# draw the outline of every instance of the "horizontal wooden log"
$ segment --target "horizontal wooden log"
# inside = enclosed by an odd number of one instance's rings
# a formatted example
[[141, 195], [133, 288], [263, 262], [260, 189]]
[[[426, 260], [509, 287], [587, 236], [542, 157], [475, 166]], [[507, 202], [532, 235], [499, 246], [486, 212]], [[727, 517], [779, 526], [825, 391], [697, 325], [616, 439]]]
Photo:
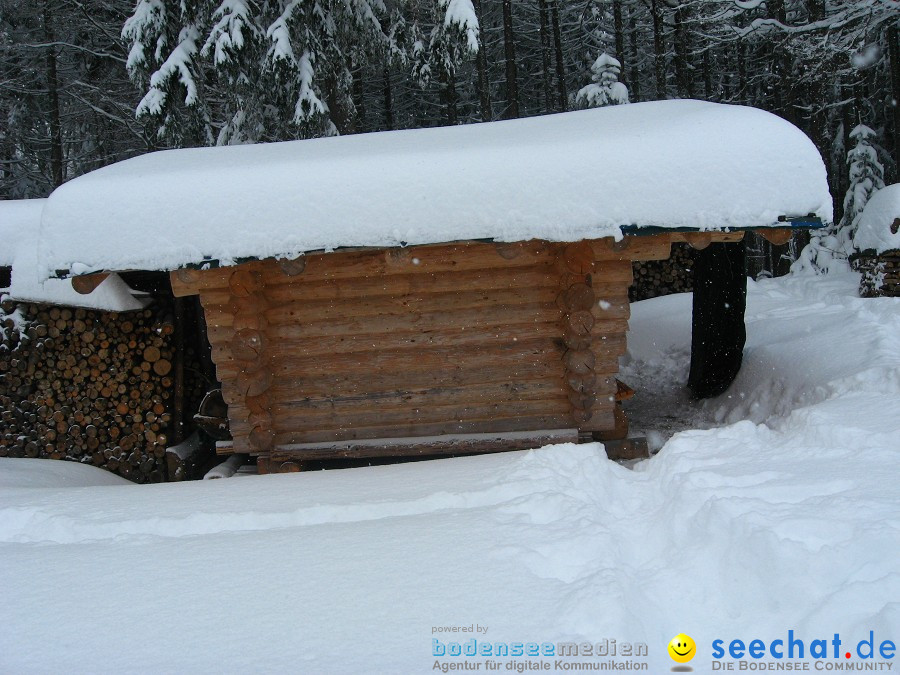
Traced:
[[271, 462], [334, 458], [448, 455], [501, 452], [537, 448], [552, 444], [579, 442], [577, 429], [560, 429], [543, 431], [507, 432], [484, 434], [462, 434], [429, 439], [417, 438], [389, 438], [377, 440], [353, 441], [334, 443], [323, 443], [301, 444], [277, 447], [271, 454]]
[[509, 418], [500, 418], [420, 424], [376, 426], [372, 427], [347, 429], [331, 429], [307, 432], [280, 432], [276, 438], [276, 446], [292, 445], [298, 443], [318, 442], [414, 436], [436, 436], [448, 434], [471, 433], [492, 433], [550, 428], [565, 428], [571, 425], [571, 415], [559, 415], [518, 416]]
[[[426, 369], [419, 371], [372, 373], [362, 377], [342, 374], [306, 377], [300, 376], [276, 378], [269, 393], [277, 402], [310, 396], [351, 396], [366, 392], [376, 392], [431, 388], [445, 386], [464, 386], [522, 380], [534, 381], [562, 377], [563, 369], [561, 359], [554, 354], [551, 358], [536, 360], [524, 365], [512, 365], [488, 361], [485, 365], [470, 368], [458, 367], [440, 370]], [[618, 373], [618, 364], [609, 363], [610, 376]]]
[[[560, 360], [564, 349], [561, 341], [538, 338], [497, 345], [490, 349], [476, 347], [464, 349], [456, 346], [444, 347], [434, 347], [419, 350], [397, 349], [334, 355], [327, 359], [318, 356], [304, 357], [293, 354], [285, 354], [272, 358], [272, 372], [276, 378], [298, 376], [307, 377], [331, 375], [358, 375], [364, 378], [381, 373], [412, 372], [427, 370], [450, 372], [460, 369], [475, 369], [491, 364], [507, 366], [510, 378], [516, 372], [527, 372], [531, 363], [539, 363], [549, 359]], [[234, 368], [240, 364], [223, 363], [216, 366], [221, 378], [244, 372], [246, 368]]]
[[[294, 281], [269, 287], [265, 293], [273, 305], [299, 299], [305, 303], [314, 300], [336, 300], [360, 298], [419, 296], [443, 293], [490, 292], [516, 288], [527, 289], [556, 286], [556, 281], [552, 268], [545, 263], [539, 266], [514, 268], [503, 268], [436, 274], [412, 273], [399, 275], [368, 277], [357, 279], [326, 280], [319, 282]], [[619, 281], [613, 277], [607, 281]]]
[[508, 419], [541, 415], [553, 415], [564, 416], [571, 406], [565, 393], [539, 400], [506, 401], [494, 403], [475, 401], [464, 403], [454, 402], [449, 405], [432, 404], [398, 409], [388, 409], [373, 405], [367, 410], [354, 410], [342, 415], [340, 411], [330, 412], [326, 410], [314, 411], [306, 409], [280, 408], [272, 421], [277, 432], [294, 432], [339, 429], [353, 430], [359, 428], [382, 426], [401, 426], [436, 423], [459, 423], [473, 420], [496, 419]]
[[[338, 279], [350, 279], [416, 273], [437, 273], [472, 270], [490, 270], [499, 267], [527, 267], [544, 262], [549, 263], [555, 255], [554, 245], [544, 241], [535, 240], [502, 245], [503, 256], [494, 244], [481, 242], [430, 245], [402, 248], [374, 249], [311, 254], [304, 256], [305, 264], [301, 273], [285, 274], [278, 261], [270, 260], [249, 262], [243, 265], [248, 269], [264, 273], [266, 284], [288, 283], [300, 279], [310, 282]], [[176, 296], [196, 294], [202, 290], [227, 287], [231, 267], [204, 271], [180, 270], [172, 273], [172, 283]]]
[[[611, 320], [627, 320], [630, 316], [630, 303], [626, 294], [613, 297], [601, 298], [592, 307], [591, 311], [598, 323]], [[591, 333], [600, 335], [602, 333], [596, 326]]]
[[87, 295], [92, 292], [109, 277], [109, 273], [99, 273], [95, 274], [76, 276], [71, 279], [71, 284], [74, 290], [80, 294]]
[[325, 416], [330, 415], [336, 416], [376, 409], [380, 411], [400, 411], [435, 406], [450, 406], [476, 403], [481, 404], [506, 403], [522, 401], [539, 401], [562, 398], [566, 389], [560, 377], [532, 381], [487, 383], [464, 386], [440, 386], [422, 389], [409, 389], [379, 392], [363, 392], [341, 396], [329, 395], [283, 400], [272, 407], [272, 414], [276, 418], [286, 415], [305, 414]]
[[[518, 341], [544, 338], [549, 339], [559, 338], [559, 328], [556, 323], [544, 322], [534, 322], [490, 330], [476, 331], [464, 326], [438, 329], [432, 331], [364, 333], [329, 336], [313, 336], [295, 337], [273, 330], [274, 336], [269, 339], [268, 354], [275, 357], [290, 355], [301, 356], [322, 356], [394, 349], [427, 349], [432, 347], [489, 348], [501, 344], [510, 344]], [[220, 344], [216, 341], [213, 345], [213, 357], [216, 363], [234, 358], [229, 344]], [[627, 327], [626, 321], [606, 322], [613, 331], [624, 333]]]
[[758, 228], [755, 232], [774, 245], [783, 245], [788, 243], [791, 239], [793, 232], [793, 230], [789, 228]]
[[508, 286], [495, 289], [482, 289], [467, 291], [462, 289], [436, 293], [415, 293], [404, 295], [379, 295], [347, 300], [312, 300], [298, 293], [294, 298], [279, 302], [267, 312], [268, 321], [274, 325], [288, 321], [296, 321], [298, 317], [305, 321], [323, 321], [353, 317], [373, 317], [425, 313], [438, 311], [446, 313], [450, 321], [455, 312], [464, 310], [520, 307], [553, 302], [555, 298], [551, 285], [518, 287]]
[[[266, 331], [270, 345], [274, 346], [281, 339], [302, 339], [336, 337], [356, 334], [395, 333], [411, 334], [462, 328], [475, 332], [497, 331], [514, 326], [550, 322], [559, 322], [559, 311], [554, 302], [514, 306], [502, 306], [489, 309], [481, 308], [462, 309], [451, 313], [438, 311], [415, 313], [411, 312], [373, 317], [356, 317], [338, 318], [328, 321], [305, 321], [301, 313], [279, 317], [279, 323], [270, 325]], [[230, 327], [231, 317], [227, 315], [208, 316], [209, 338], [211, 342], [220, 343], [229, 340], [232, 334]], [[604, 318], [615, 319], [626, 318], [620, 310], [613, 310]]]
[[671, 242], [667, 233], [662, 235], [634, 236], [627, 236], [618, 242], [609, 237], [589, 241], [594, 252], [595, 261], [620, 261], [629, 262], [637, 260], [659, 260], [668, 258], [670, 254]]

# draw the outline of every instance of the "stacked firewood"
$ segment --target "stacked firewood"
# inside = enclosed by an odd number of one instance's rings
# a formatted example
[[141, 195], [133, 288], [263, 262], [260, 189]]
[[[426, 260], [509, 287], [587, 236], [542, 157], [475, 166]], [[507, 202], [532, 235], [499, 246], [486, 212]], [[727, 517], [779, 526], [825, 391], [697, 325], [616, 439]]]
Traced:
[[0, 438], [0, 456], [68, 459], [93, 464], [138, 482], [159, 482], [165, 480], [165, 452], [171, 430], [174, 389], [174, 325], [170, 313], [150, 310], [121, 314], [13, 303], [7, 300], [0, 303]]
[[861, 272], [860, 293], [861, 297], [900, 297], [900, 251], [893, 250], [880, 255], [858, 254], [850, 259], [855, 270]]
[[651, 261], [637, 261], [633, 263], [634, 282], [629, 292], [630, 300], [636, 301], [676, 293], [692, 291], [692, 270], [695, 250], [688, 244], [677, 243], [672, 245], [671, 257], [667, 260]]

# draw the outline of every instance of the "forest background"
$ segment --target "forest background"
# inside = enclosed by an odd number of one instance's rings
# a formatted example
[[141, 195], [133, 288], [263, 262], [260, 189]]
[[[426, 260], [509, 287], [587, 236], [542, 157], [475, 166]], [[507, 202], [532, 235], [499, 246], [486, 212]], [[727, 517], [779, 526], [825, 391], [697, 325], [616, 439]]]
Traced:
[[[835, 228], [849, 228], [873, 191], [897, 180], [900, 155], [900, 2], [891, 0], [175, 0], [0, 0], [0, 199], [43, 197], [67, 180], [110, 163], [157, 149], [276, 141], [332, 135], [470, 123], [554, 113], [579, 108], [672, 98], [692, 98], [764, 108], [800, 127], [822, 153], [835, 201]], [[765, 266], [776, 273], [787, 268], [770, 249]]]

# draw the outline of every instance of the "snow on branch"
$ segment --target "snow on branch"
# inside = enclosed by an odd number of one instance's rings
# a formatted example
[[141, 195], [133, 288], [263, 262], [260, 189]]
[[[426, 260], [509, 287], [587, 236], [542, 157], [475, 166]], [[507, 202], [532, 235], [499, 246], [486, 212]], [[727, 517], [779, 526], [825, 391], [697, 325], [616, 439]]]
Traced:
[[162, 114], [164, 106], [168, 98], [168, 94], [166, 90], [176, 78], [185, 88], [186, 92], [184, 101], [186, 105], [192, 106], [198, 103], [197, 86], [190, 66], [198, 51], [197, 44], [199, 33], [195, 26], [191, 25], [182, 29], [179, 35], [178, 44], [160, 67], [150, 78], [150, 88], [137, 107], [137, 117]]
[[214, 47], [214, 62], [216, 66], [229, 62], [233, 55], [241, 51], [245, 44], [245, 30], [254, 35], [258, 32], [252, 18], [252, 12], [247, 3], [242, 0], [224, 0], [213, 14], [213, 18], [216, 22], [213, 26], [201, 52], [204, 56], [208, 55], [210, 49]]
[[479, 23], [471, 0], [439, 0], [441, 7], [446, 8], [444, 19], [444, 25], [447, 29], [455, 25], [464, 33], [468, 50], [473, 53], [477, 52], [479, 48]]

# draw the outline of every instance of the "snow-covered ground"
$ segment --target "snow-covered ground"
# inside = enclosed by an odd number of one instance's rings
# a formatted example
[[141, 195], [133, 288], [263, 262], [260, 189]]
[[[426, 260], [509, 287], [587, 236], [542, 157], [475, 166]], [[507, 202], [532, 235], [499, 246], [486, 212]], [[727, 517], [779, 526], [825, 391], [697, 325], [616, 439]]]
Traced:
[[[745, 366], [729, 393], [700, 405], [685, 400], [675, 385], [686, 376], [691, 297], [679, 295], [636, 304], [625, 380], [642, 388], [631, 406], [636, 428], [652, 433], [661, 452], [631, 470], [606, 460], [601, 445], [559, 445], [535, 451], [347, 470], [143, 486], [126, 484], [85, 467], [37, 460], [0, 460], [0, 673], [143, 673], [426, 673], [467, 662], [486, 673], [490, 656], [450, 656], [451, 643], [468, 644], [587, 642], [618, 646], [617, 663], [647, 664], [649, 672], [668, 672], [674, 664], [665, 651], [670, 638], [683, 631], [697, 642], [694, 672], [713, 672], [713, 641], [764, 641], [802, 639], [808, 656], [814, 640], [827, 640], [828, 654], [818, 665], [899, 665], [883, 641], [900, 641], [900, 300], [855, 298], [856, 276], [801, 277], [750, 284]], [[557, 657], [499, 657], [500, 672], [523, 672], [525, 664], [547, 663], [551, 673], [575, 660]], [[646, 643], [648, 657], [621, 656], [623, 643]], [[487, 632], [435, 632], [453, 626]], [[835, 633], [842, 641], [837, 659], [831, 654]], [[865, 656], [871, 630], [876, 658]], [[585, 658], [606, 665], [612, 657]]]

